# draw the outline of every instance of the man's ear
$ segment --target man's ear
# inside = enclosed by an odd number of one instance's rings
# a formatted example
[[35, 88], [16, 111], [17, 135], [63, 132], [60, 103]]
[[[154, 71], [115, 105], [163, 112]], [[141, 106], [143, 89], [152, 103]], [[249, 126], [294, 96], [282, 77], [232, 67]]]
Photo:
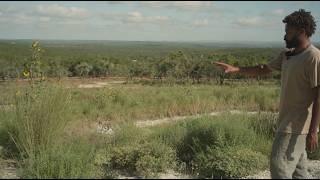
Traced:
[[307, 36], [306, 33], [305, 29], [301, 28], [300, 27], [299, 32], [300, 34], [304, 36]]

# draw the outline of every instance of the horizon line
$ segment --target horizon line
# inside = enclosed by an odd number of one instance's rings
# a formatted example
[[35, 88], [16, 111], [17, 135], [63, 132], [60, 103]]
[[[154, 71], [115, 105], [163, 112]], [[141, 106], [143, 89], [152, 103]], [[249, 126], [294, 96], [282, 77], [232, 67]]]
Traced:
[[[49, 41], [109, 41], [128, 42], [161, 42], [184, 43], [277, 43], [281, 44], [285, 42], [282, 41], [271, 41], [247, 40], [236, 40], [232, 41], [228, 40], [224, 41], [218, 40], [120, 40], [96, 39], [50, 39], [32, 38], [0, 38], [0, 40], [30, 40]], [[320, 44], [320, 41], [310, 41], [317, 44]]]

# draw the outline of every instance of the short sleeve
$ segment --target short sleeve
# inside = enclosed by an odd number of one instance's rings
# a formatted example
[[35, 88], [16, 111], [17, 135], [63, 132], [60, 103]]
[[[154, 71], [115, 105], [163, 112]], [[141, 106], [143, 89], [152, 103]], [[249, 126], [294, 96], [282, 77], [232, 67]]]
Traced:
[[282, 62], [285, 57], [286, 50], [285, 52], [285, 50], [281, 52], [278, 56], [278, 57], [272, 60], [268, 63], [267, 64], [268, 67], [273, 70], [277, 70], [279, 71], [281, 70]]
[[307, 62], [306, 69], [307, 79], [309, 80], [311, 88], [318, 87], [316, 86], [320, 85], [320, 58], [319, 56], [315, 56], [308, 60]]

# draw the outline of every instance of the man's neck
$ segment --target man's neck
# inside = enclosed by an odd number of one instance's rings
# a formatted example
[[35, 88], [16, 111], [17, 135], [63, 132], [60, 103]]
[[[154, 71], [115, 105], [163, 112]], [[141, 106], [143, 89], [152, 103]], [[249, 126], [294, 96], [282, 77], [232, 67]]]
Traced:
[[306, 49], [311, 45], [311, 43], [309, 39], [308, 39], [304, 41], [300, 44], [300, 45], [293, 50], [293, 54], [298, 54], [302, 52]]

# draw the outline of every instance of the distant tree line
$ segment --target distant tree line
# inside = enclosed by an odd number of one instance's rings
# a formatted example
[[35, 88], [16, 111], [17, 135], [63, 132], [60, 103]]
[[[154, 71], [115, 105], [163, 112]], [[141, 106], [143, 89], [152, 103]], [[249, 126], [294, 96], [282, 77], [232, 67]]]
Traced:
[[[129, 78], [140, 77], [149, 78], [161, 81], [165, 79], [173, 79], [179, 81], [191, 80], [194, 82], [198, 82], [215, 79], [222, 83], [225, 78], [241, 79], [245, 77], [241, 75], [227, 75], [211, 63], [215, 61], [220, 61], [239, 66], [251, 66], [263, 63], [267, 63], [274, 55], [274, 53], [264, 54], [252, 53], [245, 49], [232, 50], [233, 53], [221, 52], [217, 51], [205, 54], [194, 54], [180, 50], [172, 51], [162, 56], [156, 57], [140, 56], [123, 58], [111, 56], [89, 57], [91, 58], [81, 57], [74, 58], [70, 54], [70, 57], [63, 56], [57, 57], [46, 57], [45, 50], [42, 56], [42, 64], [40, 64], [42, 72], [46, 77], [97, 77], [124, 76]], [[24, 72], [30, 61], [29, 57], [22, 60], [15, 60], [11, 55], [12, 61], [0, 59], [0, 79], [17, 78], [25, 78]], [[279, 72], [265, 77], [257, 77], [260, 79], [279, 78]]]

